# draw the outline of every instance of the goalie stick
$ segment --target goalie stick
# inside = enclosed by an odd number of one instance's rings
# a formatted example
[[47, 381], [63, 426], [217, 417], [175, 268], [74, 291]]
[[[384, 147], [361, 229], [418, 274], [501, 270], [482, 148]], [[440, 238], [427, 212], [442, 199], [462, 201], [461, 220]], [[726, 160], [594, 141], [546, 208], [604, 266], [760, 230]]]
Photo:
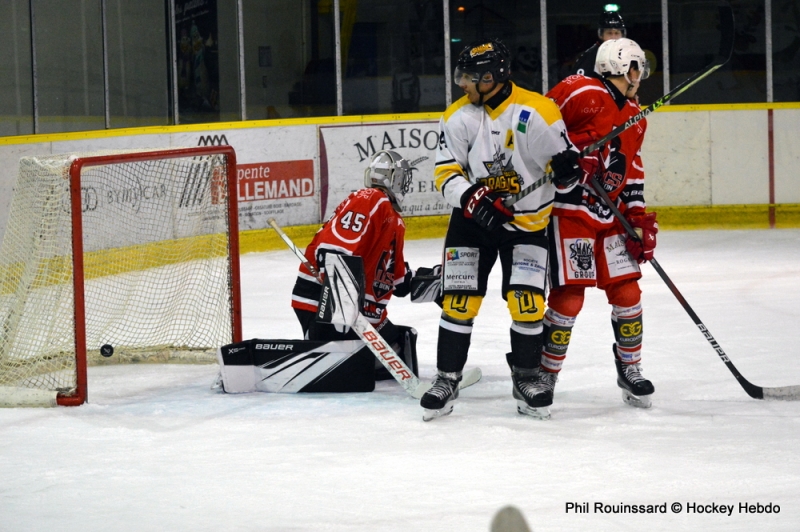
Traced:
[[[653, 267], [689, 315], [702, 334], [714, 349], [748, 395], [755, 399], [778, 400], [800, 400], [800, 385], [768, 388], [758, 386], [751, 383], [739, 372], [717, 341], [686, 300], [655, 258], [648, 260]], [[641, 241], [638, 234], [620, 211], [616, 204], [612, 201], [600, 183], [594, 179], [589, 181], [593, 189], [603, 200], [623, 226], [629, 236]]]
[[[663, 96], [600, 139], [585, 147], [579, 152], [579, 157], [584, 157], [597, 150], [616, 137], [685, 91], [720, 68], [730, 59], [734, 44], [734, 19], [732, 7], [727, 1], [722, 1], [719, 6], [721, 32], [719, 53], [711, 64], [694, 74]], [[552, 180], [554, 173], [550, 172], [516, 194], [509, 197], [504, 202], [506, 207], [510, 207], [539, 188]]]
[[[360, 312], [356, 312], [354, 322], [349, 324], [356, 333], [375, 356], [411, 397], [419, 399], [430, 389], [432, 383], [420, 381], [391, 347], [382, 338], [367, 319]], [[304, 255], [291, 239], [280, 227], [274, 219], [270, 218], [268, 223], [300, 260], [320, 282], [324, 281], [320, 272], [310, 264]], [[482, 376], [481, 368], [476, 367], [464, 372], [458, 389], [463, 389], [479, 381]], [[338, 256], [330, 255], [334, 260]], [[344, 275], [340, 277], [348, 277]]]

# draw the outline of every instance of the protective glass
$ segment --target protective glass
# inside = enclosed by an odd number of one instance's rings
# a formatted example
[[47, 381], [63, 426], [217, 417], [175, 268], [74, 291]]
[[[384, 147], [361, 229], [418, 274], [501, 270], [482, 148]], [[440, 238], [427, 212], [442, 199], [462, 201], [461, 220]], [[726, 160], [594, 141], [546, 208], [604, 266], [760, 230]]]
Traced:
[[454, 70], [453, 81], [456, 85], [461, 86], [468, 84], [476, 84], [480, 81], [481, 74], [473, 70], [466, 69], [458, 65]]
[[639, 61], [632, 61], [631, 66], [633, 68], [637, 68], [640, 73], [639, 81], [642, 81], [648, 78], [650, 74], [650, 65], [648, 61], [644, 59], [641, 66], [638, 66]]

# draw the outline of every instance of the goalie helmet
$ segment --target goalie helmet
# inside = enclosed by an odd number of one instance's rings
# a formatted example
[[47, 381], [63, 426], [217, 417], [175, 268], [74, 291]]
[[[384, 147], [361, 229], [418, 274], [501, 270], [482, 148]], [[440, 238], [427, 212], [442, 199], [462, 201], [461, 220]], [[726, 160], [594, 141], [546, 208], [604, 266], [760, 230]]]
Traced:
[[464, 76], [469, 76], [472, 83], [477, 83], [489, 72], [496, 83], [502, 83], [508, 80], [511, 72], [510, 67], [511, 56], [508, 48], [500, 41], [496, 39], [480, 41], [463, 49], [458, 58], [454, 76], [456, 83]]
[[601, 40], [603, 37], [603, 33], [605, 29], [617, 29], [621, 31], [622, 37], [626, 37], [627, 33], [625, 24], [621, 16], [618, 12], [610, 11], [604, 11], [600, 17], [598, 25], [598, 36]]
[[649, 64], [643, 51], [636, 42], [626, 38], [610, 40], [603, 42], [598, 49], [595, 65], [595, 70], [604, 77], [611, 76], [624, 76], [629, 82], [628, 73], [631, 68], [639, 70], [641, 74], [639, 81], [644, 80], [649, 76], [650, 70]]
[[411, 168], [407, 160], [394, 151], [384, 150], [376, 153], [372, 158], [369, 165], [365, 171], [365, 187], [375, 187], [383, 189], [389, 196], [397, 211], [400, 211], [405, 194], [409, 192], [412, 179]]

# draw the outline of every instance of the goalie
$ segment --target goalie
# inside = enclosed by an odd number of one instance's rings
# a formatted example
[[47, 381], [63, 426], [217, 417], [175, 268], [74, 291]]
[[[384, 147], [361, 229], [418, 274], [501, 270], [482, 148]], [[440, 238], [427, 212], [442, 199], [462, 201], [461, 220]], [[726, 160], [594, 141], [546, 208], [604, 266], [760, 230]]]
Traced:
[[[373, 326], [413, 372], [418, 375], [416, 351], [416, 331], [411, 327], [396, 325], [388, 319], [386, 307], [392, 296], [405, 297], [410, 293], [413, 302], [435, 301], [439, 295], [441, 267], [410, 269], [403, 256], [405, 225], [402, 215], [402, 204], [405, 194], [409, 191], [412, 179], [411, 169], [407, 161], [394, 151], [379, 151], [372, 158], [365, 172], [365, 188], [352, 193], [341, 203], [316, 234], [305, 251], [306, 260], [322, 274], [325, 270], [325, 256], [331, 253], [362, 257], [365, 279], [364, 301], [361, 313]], [[293, 291], [291, 304], [297, 316], [306, 339], [326, 341], [358, 339], [356, 333], [316, 319], [322, 287], [321, 281], [302, 263]], [[376, 360], [376, 380], [391, 379], [388, 371]]]

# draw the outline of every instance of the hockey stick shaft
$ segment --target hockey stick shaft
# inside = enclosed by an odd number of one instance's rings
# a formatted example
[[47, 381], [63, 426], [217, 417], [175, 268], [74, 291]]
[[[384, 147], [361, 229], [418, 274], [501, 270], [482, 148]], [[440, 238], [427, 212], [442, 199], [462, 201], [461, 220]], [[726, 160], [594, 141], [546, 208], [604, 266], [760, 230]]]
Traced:
[[[583, 148], [580, 152], [579, 157], [584, 157], [597, 150], [616, 137], [703, 79], [707, 77], [725, 64], [730, 59], [734, 42], [734, 23], [732, 7], [724, 1], [720, 6], [721, 32], [720, 53], [714, 61], [702, 70], [694, 74], [657, 100], [600, 139]], [[505, 205], [509, 207], [552, 180], [553, 174], [551, 171], [515, 195], [511, 196], [505, 201]]]
[[[800, 386], [794, 386], [770, 388], [764, 388], [750, 383], [737, 369], [711, 333], [654, 257], [649, 262], [688, 314], [703, 335], [749, 396], [756, 399], [769, 399], [800, 400]], [[611, 199], [600, 183], [591, 179], [590, 183], [593, 189], [603, 200], [622, 225], [629, 236], [641, 242], [641, 239], [634, 229]]]
[[319, 281], [322, 282], [322, 278], [320, 272], [312, 265], [308, 261], [304, 255], [287, 234], [283, 231], [274, 218], [270, 218], [268, 221], [269, 225], [277, 232], [280, 237], [300, 260]]

